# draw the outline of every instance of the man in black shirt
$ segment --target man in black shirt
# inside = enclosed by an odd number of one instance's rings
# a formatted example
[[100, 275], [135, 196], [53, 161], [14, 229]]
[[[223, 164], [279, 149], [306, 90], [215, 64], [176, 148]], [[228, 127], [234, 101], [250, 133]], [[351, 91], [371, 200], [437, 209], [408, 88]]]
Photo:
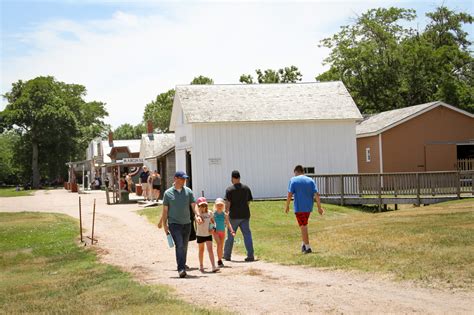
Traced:
[[[252, 237], [249, 223], [250, 215], [249, 202], [253, 200], [252, 193], [248, 186], [240, 183], [240, 175], [239, 171], [233, 171], [231, 175], [231, 180], [233, 185], [229, 186], [226, 191], [226, 212], [229, 212], [230, 224], [232, 225], [233, 231], [237, 232], [238, 228], [240, 227], [242, 232], [247, 253], [246, 261], [255, 261]], [[228, 235], [225, 243], [224, 254], [224, 259], [230, 262], [234, 240], [234, 237], [228, 229]]]

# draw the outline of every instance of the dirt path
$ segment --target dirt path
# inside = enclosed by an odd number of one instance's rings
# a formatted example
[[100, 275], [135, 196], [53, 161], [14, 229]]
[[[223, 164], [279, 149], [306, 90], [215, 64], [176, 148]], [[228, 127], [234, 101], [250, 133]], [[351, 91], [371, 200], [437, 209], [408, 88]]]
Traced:
[[[173, 249], [168, 248], [164, 233], [134, 212], [140, 208], [136, 205], [122, 205], [106, 206], [104, 193], [92, 193], [84, 195], [80, 195], [83, 201], [84, 225], [90, 229], [93, 198], [97, 198], [96, 235], [99, 241], [98, 246], [103, 253], [102, 261], [119, 267], [130, 272], [142, 282], [152, 284], [166, 284], [175, 288], [178, 296], [189, 302], [197, 304], [201, 303], [198, 292], [204, 293], [214, 307], [244, 314], [276, 313], [281, 314], [314, 313], [413, 313], [472, 313], [474, 302], [474, 292], [458, 292], [419, 288], [409, 282], [397, 283], [371, 275], [281, 265], [259, 261], [245, 264], [241, 256], [233, 255], [234, 262], [227, 262], [226, 267], [218, 274], [207, 273], [201, 274], [197, 269], [197, 247], [194, 242], [189, 244], [188, 263], [192, 269], [186, 279], [178, 279]], [[64, 213], [78, 218], [77, 201], [79, 196], [62, 190], [48, 191], [41, 191], [30, 197], [0, 198], [0, 211], [35, 211]]]

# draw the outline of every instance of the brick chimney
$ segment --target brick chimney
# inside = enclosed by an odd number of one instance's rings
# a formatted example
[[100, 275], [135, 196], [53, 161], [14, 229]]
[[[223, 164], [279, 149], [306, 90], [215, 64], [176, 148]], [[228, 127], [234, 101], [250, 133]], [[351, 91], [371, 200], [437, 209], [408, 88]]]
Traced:
[[147, 133], [149, 134], [153, 134], [153, 124], [151, 120], [148, 120], [147, 123]]
[[108, 134], [108, 138], [109, 146], [112, 147], [113, 147], [113, 132], [111, 131], [110, 130]]

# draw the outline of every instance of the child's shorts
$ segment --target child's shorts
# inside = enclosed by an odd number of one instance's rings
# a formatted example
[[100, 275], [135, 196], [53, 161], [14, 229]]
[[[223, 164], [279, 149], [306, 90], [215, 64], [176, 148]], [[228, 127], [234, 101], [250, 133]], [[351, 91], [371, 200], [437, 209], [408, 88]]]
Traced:
[[295, 212], [295, 215], [298, 222], [299, 226], [306, 226], [308, 224], [308, 220], [310, 216], [311, 212]]
[[216, 231], [216, 235], [217, 234], [219, 238], [224, 239], [225, 237], [225, 231]]
[[212, 242], [213, 241], [212, 236], [213, 235], [208, 235], [210, 236], [199, 236], [195, 237], [197, 238], [197, 243], [206, 243], [204, 242], [208, 241]]

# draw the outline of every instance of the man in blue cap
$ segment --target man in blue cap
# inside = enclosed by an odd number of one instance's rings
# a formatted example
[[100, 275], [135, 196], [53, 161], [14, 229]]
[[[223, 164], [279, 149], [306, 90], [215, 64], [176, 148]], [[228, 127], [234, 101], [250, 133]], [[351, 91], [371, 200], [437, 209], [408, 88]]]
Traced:
[[189, 237], [191, 230], [191, 222], [189, 210], [190, 205], [196, 214], [196, 221], [199, 225], [202, 221], [198, 214], [198, 210], [195, 203], [195, 198], [191, 189], [185, 186], [188, 177], [185, 172], [177, 171], [174, 176], [174, 183], [172, 187], [165, 191], [163, 201], [163, 227], [166, 234], [170, 233], [174, 241], [175, 245], [176, 262], [178, 267], [179, 277], [182, 278], [186, 277], [186, 262]]

